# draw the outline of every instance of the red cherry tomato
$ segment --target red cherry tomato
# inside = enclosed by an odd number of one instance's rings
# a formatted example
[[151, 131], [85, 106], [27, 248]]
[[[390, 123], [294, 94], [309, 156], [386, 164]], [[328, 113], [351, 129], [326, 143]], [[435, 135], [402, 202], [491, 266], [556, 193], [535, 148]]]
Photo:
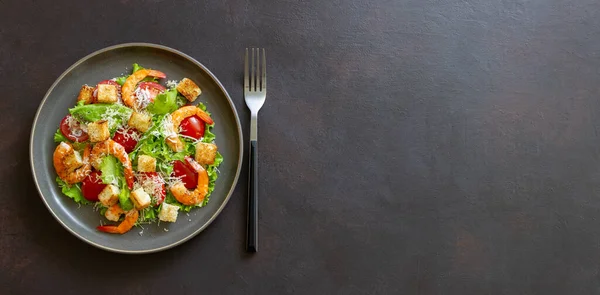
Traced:
[[[160, 193], [156, 194], [153, 194], [153, 197], [157, 200], [156, 204], [157, 206], [161, 204], [164, 200], [166, 196], [166, 190], [165, 185], [163, 180]], [[140, 174], [142, 174], [149, 178], [154, 178], [159, 177], [159, 174], [156, 172], [140, 172]]]
[[143, 90], [147, 90], [149, 94], [149, 99], [154, 102], [155, 97], [159, 94], [165, 91], [166, 89], [165, 87], [157, 83], [153, 82], [142, 82], [139, 84], [139, 88]]
[[[121, 85], [120, 85], [116, 82], [112, 80], [102, 80], [104, 81], [100, 81], [97, 85], [104, 84], [112, 85], [116, 86], [118, 95], [120, 96], [121, 90]], [[96, 86], [93, 93], [93, 100], [96, 101], [97, 97], [97, 86]]]
[[204, 136], [205, 130], [205, 122], [201, 120], [198, 116], [195, 115], [185, 118], [180, 125], [181, 129], [181, 134], [187, 136], [197, 139], [199, 139]]
[[101, 191], [106, 187], [106, 184], [103, 184], [100, 177], [101, 173], [97, 171], [93, 171], [84, 179], [81, 188], [84, 197], [88, 200], [94, 202], [98, 201], [98, 196]]
[[122, 128], [118, 129], [113, 138], [114, 141], [122, 145], [125, 149], [127, 153], [131, 153], [134, 149], [136, 146], [138, 142], [135, 138], [139, 138], [139, 133], [134, 129], [125, 129]]
[[198, 176], [195, 170], [188, 164], [184, 162], [180, 161], [175, 161], [174, 164], [173, 172], [172, 176], [177, 177], [181, 177], [181, 179], [186, 188], [190, 189], [196, 189], [197, 185]]
[[79, 122], [73, 118], [69, 114], [61, 120], [60, 127], [61, 133], [71, 141], [80, 142], [86, 141], [88, 138], [88, 134], [81, 129]]

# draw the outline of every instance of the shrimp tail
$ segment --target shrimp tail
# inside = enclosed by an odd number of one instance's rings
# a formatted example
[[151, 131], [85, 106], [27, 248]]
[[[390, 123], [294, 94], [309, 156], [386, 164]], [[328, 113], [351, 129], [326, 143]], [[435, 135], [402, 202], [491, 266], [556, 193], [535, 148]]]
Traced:
[[107, 233], [118, 234], [122, 234], [119, 230], [118, 226], [110, 225], [111, 226], [107, 225], [103, 226], [99, 226], [96, 228], [100, 231]]
[[166, 74], [162, 72], [155, 70], [146, 69], [142, 69], [135, 72], [127, 78], [125, 82], [121, 88], [121, 96], [124, 104], [136, 110], [138, 109], [134, 96], [134, 92], [136, 87], [138, 83], [148, 76], [160, 78], [166, 78]]
[[98, 230], [106, 233], [119, 234], [123, 234], [131, 230], [137, 221], [139, 214], [138, 210], [132, 209], [126, 215], [124, 220], [117, 226], [113, 225], [106, 225], [97, 227]]

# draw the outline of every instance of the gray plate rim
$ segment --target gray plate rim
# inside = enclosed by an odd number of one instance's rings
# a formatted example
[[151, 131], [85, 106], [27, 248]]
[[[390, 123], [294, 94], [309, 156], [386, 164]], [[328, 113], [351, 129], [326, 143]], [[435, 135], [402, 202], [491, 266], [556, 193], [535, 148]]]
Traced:
[[[32, 128], [30, 132], [30, 142], [29, 155], [31, 172], [39, 195], [47, 208], [55, 219], [69, 232], [81, 240], [95, 247], [112, 252], [126, 254], [141, 254], [158, 252], [169, 249], [184, 243], [204, 230], [212, 223], [225, 207], [237, 185], [242, 164], [243, 156], [243, 135], [237, 110], [230, 96], [225, 88], [213, 73], [201, 63], [192, 57], [182, 52], [167, 46], [157, 44], [140, 42], [133, 42], [114, 45], [93, 52], [80, 59], [64, 71], [55, 81], [47, 91], [39, 105], [34, 118]], [[232, 185], [228, 192], [226, 197], [222, 204], [207, 222], [189, 235], [168, 245], [151, 249], [143, 250], [124, 250], [98, 244], [85, 238], [62, 221], [52, 209], [43, 194], [38, 183], [34, 168], [33, 143], [36, 127], [40, 113], [47, 99], [54, 89], [68, 73], [85, 61], [97, 55], [117, 49], [125, 48], [126, 47], [145, 47], [158, 49], [168, 51], [186, 59], [195, 65], [207, 74], [218, 86], [225, 96], [234, 115], [237, 127], [240, 153], [239, 153], [236, 172]]]

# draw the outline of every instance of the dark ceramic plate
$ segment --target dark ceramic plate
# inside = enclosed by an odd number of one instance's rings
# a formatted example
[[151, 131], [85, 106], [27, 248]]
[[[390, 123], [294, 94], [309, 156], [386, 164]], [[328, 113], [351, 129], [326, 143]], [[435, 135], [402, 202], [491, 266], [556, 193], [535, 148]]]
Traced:
[[[148, 253], [164, 250], [183, 243], [205, 229], [217, 216], [225, 206], [234, 189], [240, 172], [242, 157], [242, 136], [240, 123], [235, 107], [223, 86], [207, 68], [186, 54], [164, 46], [141, 43], [131, 43], [109, 47], [90, 54], [77, 62], [63, 73], [50, 88], [41, 103], [35, 117], [31, 134], [30, 151], [30, 160], [35, 183], [44, 202], [52, 214], [66, 229], [85, 242], [105, 250], [123, 253]], [[207, 207], [193, 209], [188, 215], [180, 213], [176, 223], [162, 223], [135, 227], [129, 232], [123, 235], [115, 235], [98, 232], [95, 228], [104, 218], [90, 206], [80, 206], [62, 194], [55, 181], [56, 175], [52, 162], [52, 156], [56, 145], [53, 141], [53, 135], [56, 131], [62, 118], [68, 113], [68, 108], [73, 107], [81, 85], [86, 84], [93, 85], [102, 80], [119, 76], [130, 71], [135, 62], [147, 67], [160, 70], [167, 74], [167, 79], [178, 80], [186, 76], [196, 82], [202, 89], [202, 95], [197, 99], [206, 104], [215, 122], [216, 143], [225, 160], [219, 168], [220, 174]]]

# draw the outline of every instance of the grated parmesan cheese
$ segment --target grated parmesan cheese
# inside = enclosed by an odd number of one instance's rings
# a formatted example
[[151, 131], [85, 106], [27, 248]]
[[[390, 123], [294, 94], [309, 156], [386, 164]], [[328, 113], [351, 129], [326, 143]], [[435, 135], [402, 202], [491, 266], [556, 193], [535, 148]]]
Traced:
[[81, 124], [72, 116], [68, 116], [66, 120], [67, 125], [73, 136], [77, 137], [82, 136], [83, 132], [87, 132], [87, 125], [83, 124]]
[[[198, 143], [198, 142], [202, 142], [203, 138], [203, 137], [198, 138], [200, 139], [196, 139], [190, 136], [185, 135], [180, 133], [179, 136], [192, 140], [194, 145]], [[180, 131], [181, 133], [181, 130]]]
[[165, 181], [159, 174], [150, 176], [146, 174], [142, 173], [136, 173], [135, 176], [137, 181], [134, 186], [140, 187], [147, 193], [151, 195], [154, 202], [158, 202], [158, 196], [162, 195], [163, 188]]
[[177, 86], [178, 82], [177, 80], [168, 80], [166, 84], [168, 88], [175, 88]]
[[111, 108], [107, 108], [105, 112], [101, 115], [101, 119], [107, 121], [110, 129], [121, 127], [126, 124], [129, 118], [129, 114], [125, 113], [120, 113], [120, 112], [116, 110]]
[[142, 89], [143, 88], [137, 87], [134, 93], [136, 100], [136, 105], [137, 105], [139, 109], [143, 109], [147, 107], [152, 101], [151, 100], [151, 95], [150, 91], [146, 88]]
[[133, 139], [134, 141], [139, 142], [141, 139], [139, 133], [132, 130], [128, 127], [120, 128], [116, 131], [117, 134], [121, 134], [125, 140]]

